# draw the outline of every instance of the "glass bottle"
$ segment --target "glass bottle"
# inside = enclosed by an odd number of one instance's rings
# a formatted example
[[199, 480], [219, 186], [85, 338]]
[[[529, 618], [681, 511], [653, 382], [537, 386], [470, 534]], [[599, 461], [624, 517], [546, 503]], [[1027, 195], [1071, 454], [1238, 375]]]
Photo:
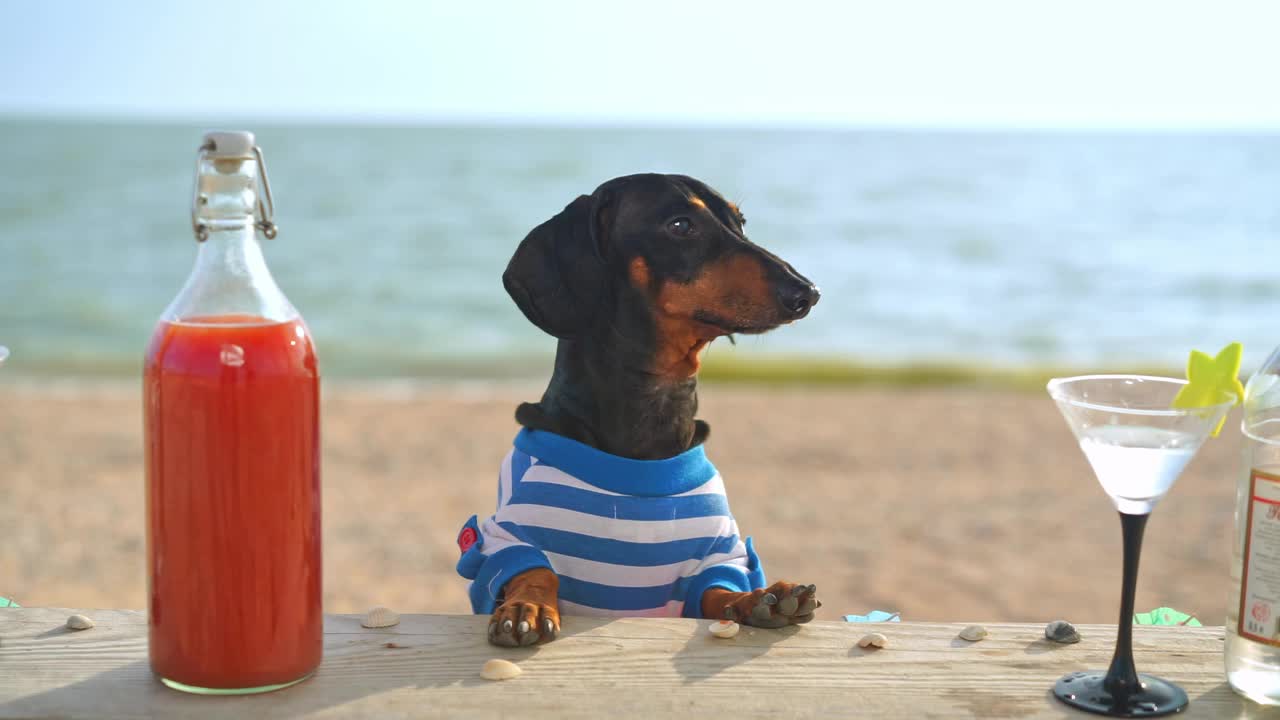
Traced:
[[255, 230], [275, 238], [272, 201], [262, 155], [250, 132], [207, 133], [198, 155], [191, 221], [198, 244], [195, 266], [180, 292], [161, 316], [145, 355], [144, 408], [150, 661], [153, 671], [171, 688], [204, 694], [241, 694], [279, 689], [307, 678], [320, 663], [322, 645], [319, 420], [319, 375], [313, 343], [303, 319], [277, 286], [268, 269]]
[[1260, 703], [1272, 705], [1280, 704], [1280, 348], [1276, 349], [1247, 383], [1241, 428], [1245, 441], [1242, 469], [1238, 476], [1230, 594], [1227, 605], [1225, 659], [1228, 681], [1235, 691]]

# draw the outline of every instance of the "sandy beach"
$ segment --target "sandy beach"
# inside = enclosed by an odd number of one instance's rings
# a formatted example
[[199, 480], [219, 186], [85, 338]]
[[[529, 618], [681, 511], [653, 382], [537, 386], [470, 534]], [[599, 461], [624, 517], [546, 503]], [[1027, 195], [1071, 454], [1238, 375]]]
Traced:
[[[1116, 622], [1121, 538], [1117, 518], [1051, 401], [1043, 393], [993, 389], [793, 388], [703, 384], [701, 416], [713, 426], [707, 450], [724, 476], [739, 525], [754, 539], [770, 578], [816, 583], [823, 603], [820, 620], [876, 609], [898, 610], [907, 620]], [[517, 429], [511, 414], [517, 402], [536, 398], [541, 388], [531, 384], [386, 384], [331, 384], [325, 387], [323, 430], [325, 601], [328, 612], [355, 612], [381, 604], [406, 612], [468, 613], [464, 580], [454, 573], [456, 532], [467, 516], [492, 510], [498, 465]], [[142, 608], [145, 603], [140, 392], [135, 384], [0, 383], [0, 594], [31, 606]], [[1239, 455], [1238, 413], [1233, 413], [1221, 438], [1208, 443], [1155, 514], [1147, 530], [1137, 601], [1139, 611], [1166, 605], [1196, 614], [1206, 625], [1222, 625], [1227, 592], [1234, 491]]]

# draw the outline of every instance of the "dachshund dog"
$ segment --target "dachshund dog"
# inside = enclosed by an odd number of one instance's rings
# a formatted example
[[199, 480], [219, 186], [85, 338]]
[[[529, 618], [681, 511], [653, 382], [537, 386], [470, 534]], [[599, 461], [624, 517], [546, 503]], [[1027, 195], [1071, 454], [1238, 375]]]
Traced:
[[764, 332], [805, 317], [820, 297], [817, 287], [787, 263], [746, 238], [741, 210], [702, 182], [683, 175], [641, 174], [612, 179], [530, 232], [517, 249], [502, 277], [506, 290], [529, 321], [559, 340], [552, 377], [539, 403], [522, 403], [514, 413], [522, 429], [500, 472], [497, 513], [480, 523], [474, 516], [459, 534], [459, 573], [473, 580], [469, 593], [476, 613], [492, 613], [488, 639], [499, 646], [523, 646], [555, 639], [561, 614], [720, 617], [767, 629], [808, 622], [819, 605], [814, 585], [766, 581], [750, 539], [740, 540], [718, 474], [702, 452], [710, 427], [697, 417], [696, 379], [704, 348], [719, 336]]

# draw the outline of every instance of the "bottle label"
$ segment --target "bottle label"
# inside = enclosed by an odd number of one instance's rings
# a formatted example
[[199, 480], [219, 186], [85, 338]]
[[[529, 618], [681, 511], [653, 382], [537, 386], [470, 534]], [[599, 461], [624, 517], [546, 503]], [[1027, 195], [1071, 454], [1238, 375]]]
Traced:
[[1241, 636], [1257, 642], [1280, 647], [1280, 476], [1253, 470], [1251, 476], [1245, 530], [1239, 616], [1237, 632]]

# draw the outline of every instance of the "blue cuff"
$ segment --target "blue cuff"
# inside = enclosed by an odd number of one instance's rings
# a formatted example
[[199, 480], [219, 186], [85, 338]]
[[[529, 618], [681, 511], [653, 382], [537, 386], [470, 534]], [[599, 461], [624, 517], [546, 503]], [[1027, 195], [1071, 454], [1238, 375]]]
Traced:
[[457, 540], [461, 554], [460, 558], [456, 565], [456, 570], [463, 578], [474, 579], [485, 559], [482, 549], [484, 544], [484, 538], [480, 532], [477, 518], [474, 514], [464, 525], [460, 531]]
[[477, 570], [469, 591], [473, 612], [477, 614], [489, 614], [493, 612], [503, 597], [503, 587], [513, 578], [522, 573], [535, 568], [553, 568], [542, 552], [533, 547], [525, 545], [515, 545], [483, 558]]
[[682, 616], [688, 618], [702, 618], [701, 597], [707, 590], [717, 587], [736, 592], [746, 592], [765, 587], [766, 579], [751, 538], [747, 538], [745, 542], [748, 563], [746, 570], [734, 565], [718, 565], [707, 568], [693, 578], [686, 591]]

